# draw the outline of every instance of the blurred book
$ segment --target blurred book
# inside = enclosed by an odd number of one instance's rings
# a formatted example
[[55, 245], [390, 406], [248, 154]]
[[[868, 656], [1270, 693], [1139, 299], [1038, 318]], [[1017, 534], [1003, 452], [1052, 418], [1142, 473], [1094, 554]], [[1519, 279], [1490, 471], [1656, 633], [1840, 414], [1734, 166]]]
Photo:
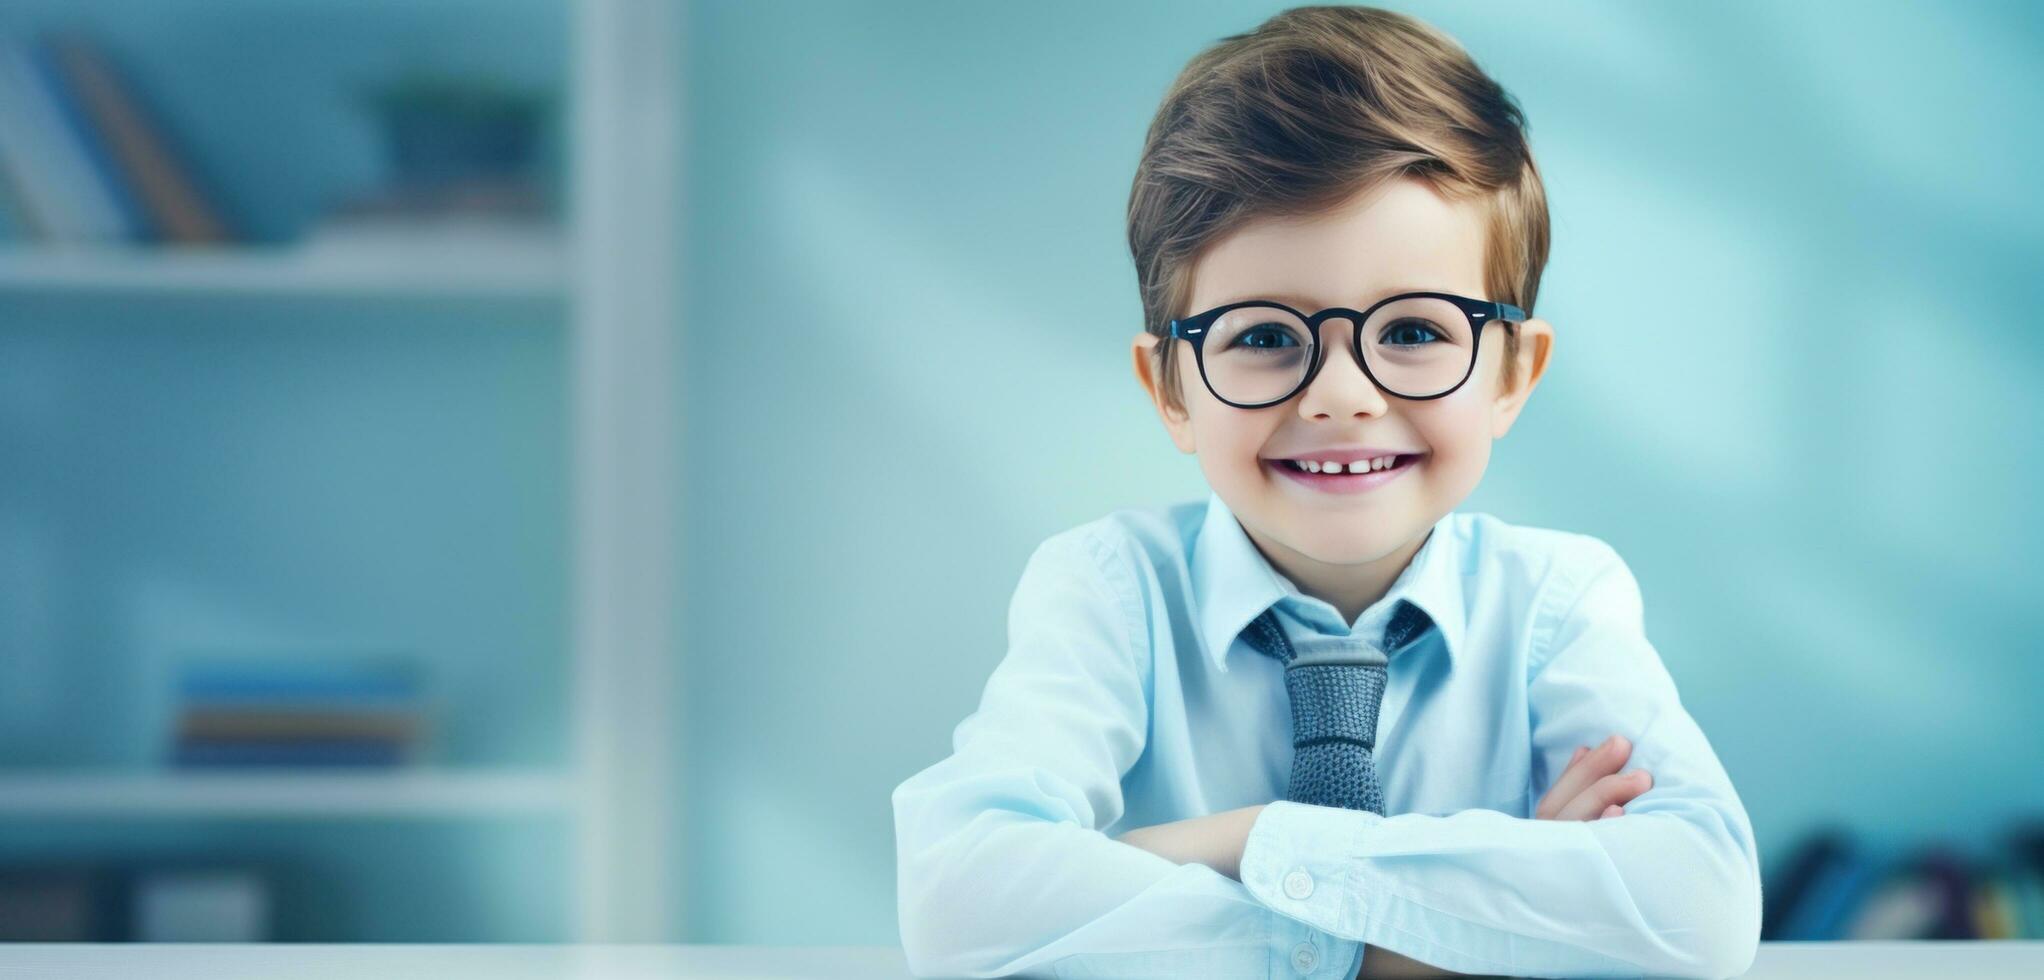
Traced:
[[524, 281], [538, 281], [566, 265], [567, 254], [561, 229], [548, 213], [537, 191], [526, 181], [479, 180], [389, 189], [351, 200], [314, 226], [299, 243], [298, 256], [329, 268], [357, 268], [367, 270], [438, 270], [449, 275], [467, 272], [485, 276], [530, 277]]
[[208, 658], [189, 662], [180, 667], [170, 764], [181, 767], [394, 767], [417, 762], [428, 731], [424, 692], [417, 664], [406, 658], [367, 656], [328, 656], [316, 658]]
[[528, 254], [543, 260], [558, 257], [561, 236], [556, 210], [540, 172], [538, 152], [550, 105], [544, 95], [486, 77], [427, 72], [402, 75], [364, 91], [362, 100], [384, 143], [384, 171], [375, 184], [337, 200], [301, 240], [307, 253], [347, 252], [455, 259], [462, 255], [496, 257]]
[[2036, 867], [2019, 865], [2014, 871], [2012, 879], [2012, 889], [2017, 909], [2017, 933], [2019, 937], [2029, 939], [2044, 939], [2044, 870]]
[[1807, 903], [1814, 884], [1836, 862], [1842, 860], [1851, 843], [1844, 830], [1834, 827], [1825, 827], [1806, 835], [1776, 866], [1763, 885], [1762, 939], [1782, 940], [1790, 914]]
[[117, 882], [99, 869], [80, 867], [0, 867], [0, 942], [102, 942], [119, 940], [126, 930], [119, 912], [116, 890]]
[[1822, 931], [1809, 938], [1887, 940], [2005, 938], [1984, 930], [1978, 914], [1986, 873], [1943, 847], [1929, 847], [1898, 863], [1852, 907], [1836, 932]]
[[1934, 882], [1911, 870], [1905, 870], [1889, 877], [1871, 893], [1845, 929], [1842, 938], [1861, 940], [1904, 940], [1928, 935], [1934, 930], [1940, 914], [1942, 898]]
[[369, 257], [379, 261], [457, 261], [465, 259], [559, 262], [563, 251], [561, 231], [551, 219], [523, 215], [466, 212], [418, 213], [359, 210], [333, 216], [317, 224], [300, 243], [300, 253], [307, 258]]
[[1806, 875], [1797, 889], [1786, 889], [1786, 902], [1776, 938], [1801, 941], [1842, 938], [1851, 917], [1881, 882], [1885, 872], [1874, 857], [1841, 830], [1820, 834], [1813, 843]]
[[1840, 827], [1825, 827], [1804, 836], [1777, 866], [1764, 888], [1762, 939], [1771, 941], [1988, 939], [2044, 939], [2044, 832], [2026, 823], [2009, 835], [2010, 846], [1979, 858], [1964, 856], [1951, 846], [1937, 842], [1921, 845], [1898, 861], [1882, 861]]
[[134, 865], [116, 864], [0, 866], [0, 942], [255, 942], [271, 940], [272, 890], [265, 872], [240, 867]]
[[2009, 850], [2013, 857], [2012, 888], [2016, 901], [2020, 935], [2025, 939], [2044, 939], [2044, 820], [2032, 820], [2013, 829], [2009, 836]]
[[66, 110], [72, 105], [47, 71], [47, 64], [30, 45], [11, 38], [0, 38], [0, 153], [4, 153], [13, 182], [24, 191], [23, 203], [37, 215], [36, 226], [49, 230], [53, 238], [77, 241], [118, 241], [130, 236], [102, 173], [91, 164], [75, 114]]
[[[12, 160], [15, 149], [0, 145], [0, 243], [39, 239], [46, 236], [39, 224], [40, 216], [27, 210], [20, 190], [15, 183], [15, 165]], [[0, 104], [0, 140], [13, 141], [9, 108]]]
[[553, 211], [543, 191], [534, 178], [521, 175], [499, 176], [477, 176], [429, 182], [387, 184], [343, 200], [332, 210], [331, 219], [337, 223], [396, 220], [415, 223], [495, 221], [517, 225], [551, 225]]
[[1972, 898], [1971, 910], [1975, 931], [1980, 938], [1989, 939], [2019, 938], [2021, 925], [2013, 887], [2012, 868], [1992, 867], [1984, 870]]
[[270, 938], [270, 895], [266, 879], [253, 871], [231, 869], [182, 868], [147, 870], [134, 875], [130, 892], [131, 940], [141, 942], [183, 942], [228, 943], [262, 942]]
[[215, 202], [201, 189], [191, 162], [180, 152], [142, 94], [102, 47], [86, 36], [68, 32], [28, 41], [0, 36], [0, 190], [12, 239], [66, 243], [211, 243], [236, 238]]

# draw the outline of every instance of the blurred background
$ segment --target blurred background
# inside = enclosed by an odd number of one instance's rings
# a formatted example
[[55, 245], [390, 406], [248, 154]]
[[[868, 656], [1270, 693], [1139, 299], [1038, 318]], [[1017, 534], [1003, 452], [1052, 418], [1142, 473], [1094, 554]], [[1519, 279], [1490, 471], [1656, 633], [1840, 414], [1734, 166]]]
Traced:
[[[1123, 215], [1142, 135], [1165, 88], [1193, 53], [1284, 6], [1249, 2], [850, 3], [689, 0], [11, 0], [0, 14], [0, 933], [11, 939], [895, 944], [892, 787], [943, 756], [1003, 651], [1008, 594], [1038, 541], [1114, 509], [1205, 497], [1196, 461], [1173, 450], [1127, 367], [1140, 316]], [[2034, 450], [2044, 338], [2026, 316], [2044, 260], [2044, 198], [2033, 179], [2044, 119], [2044, 13], [2024, 3], [1394, 3], [1456, 36], [1524, 106], [1553, 211], [1553, 253], [1535, 311], [1559, 332], [1550, 372], [1465, 509], [1606, 538], [1641, 580], [1649, 634], [1750, 810], [1767, 874], [1767, 938], [2044, 937], [2044, 772]]]

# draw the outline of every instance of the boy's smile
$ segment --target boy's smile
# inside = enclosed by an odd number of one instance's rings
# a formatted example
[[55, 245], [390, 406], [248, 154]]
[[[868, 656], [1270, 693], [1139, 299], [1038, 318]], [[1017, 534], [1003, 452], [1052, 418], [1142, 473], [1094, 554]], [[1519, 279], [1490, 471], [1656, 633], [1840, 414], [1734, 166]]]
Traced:
[[[1553, 329], [1538, 318], [1521, 323], [1516, 387], [1502, 391], [1499, 373], [1508, 326], [1485, 324], [1474, 369], [1460, 388], [1443, 397], [1418, 401], [1385, 394], [1356, 361], [1353, 322], [1334, 316], [1318, 326], [1323, 364], [1308, 386], [1284, 402], [1257, 409], [1241, 409], [1218, 400], [1202, 380], [1187, 342], [1140, 333], [1134, 342], [1136, 369], [1180, 451], [1197, 454], [1203, 474], [1269, 562], [1304, 592], [1329, 602], [1350, 622], [1385, 593], [1423, 543], [1428, 530], [1474, 490], [1487, 464], [1492, 441], [1506, 433], [1546, 365]], [[1255, 219], [1214, 242], [1192, 267], [1192, 299], [1177, 317], [1249, 299], [1275, 300], [1309, 313], [1332, 305], [1361, 309], [1396, 293], [1433, 290], [1487, 300], [1484, 213], [1479, 201], [1450, 202], [1418, 179], [1398, 177], [1327, 211], [1303, 217]], [[1179, 343], [1177, 379], [1157, 379], [1153, 346]], [[1164, 384], [1175, 384], [1186, 411], [1177, 413], [1162, 400]]]
[[1329, 449], [1309, 452], [1292, 457], [1265, 461], [1275, 471], [1319, 492], [1346, 494], [1367, 492], [1410, 470], [1411, 464], [1419, 459], [1420, 453], [1380, 448], [1354, 450]]

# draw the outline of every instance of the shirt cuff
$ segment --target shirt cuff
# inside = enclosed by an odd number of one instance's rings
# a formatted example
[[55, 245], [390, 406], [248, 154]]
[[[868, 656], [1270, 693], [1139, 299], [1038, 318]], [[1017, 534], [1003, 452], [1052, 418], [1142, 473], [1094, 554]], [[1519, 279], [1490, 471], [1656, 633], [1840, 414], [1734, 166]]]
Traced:
[[1349, 913], [1348, 904], [1363, 898], [1350, 880], [1358, 850], [1354, 842], [1384, 817], [1373, 812], [1279, 800], [1265, 805], [1252, 825], [1239, 865], [1240, 881], [1261, 902], [1273, 910], [1320, 930], [1334, 932], [1340, 922], [1362, 922], [1364, 909]]
[[1298, 978], [1302, 980], [1352, 980], [1358, 975], [1363, 947], [1361, 942], [1336, 936], [1273, 911], [1266, 911], [1269, 918], [1269, 961], [1266, 975], [1271, 978]]

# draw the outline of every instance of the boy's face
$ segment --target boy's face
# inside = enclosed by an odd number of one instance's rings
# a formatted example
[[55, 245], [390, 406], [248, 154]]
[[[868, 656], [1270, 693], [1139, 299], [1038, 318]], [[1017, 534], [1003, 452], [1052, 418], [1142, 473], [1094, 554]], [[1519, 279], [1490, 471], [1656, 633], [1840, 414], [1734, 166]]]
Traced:
[[[1505, 435], [1545, 367], [1553, 330], [1538, 318], [1521, 323], [1518, 385], [1503, 392], [1498, 376], [1505, 347], [1504, 325], [1485, 325], [1474, 370], [1460, 388], [1441, 398], [1415, 401], [1388, 395], [1372, 382], [1355, 359], [1352, 321], [1332, 317], [1319, 325], [1323, 364], [1309, 386], [1278, 405], [1243, 410], [1217, 400], [1202, 381], [1190, 342], [1138, 333], [1134, 346], [1136, 370], [1181, 452], [1196, 453], [1205, 477], [1269, 560], [1304, 590], [1330, 600], [1351, 617], [1382, 593], [1424, 542], [1424, 533], [1472, 492], [1486, 467], [1492, 440]], [[1276, 300], [1308, 314], [1333, 305], [1365, 310], [1380, 297], [1427, 289], [1486, 300], [1483, 215], [1477, 202], [1449, 203], [1416, 179], [1395, 179], [1330, 212], [1295, 219], [1267, 219], [1247, 224], [1214, 243], [1192, 268], [1194, 292], [1184, 316], [1248, 298]], [[1284, 473], [1280, 459], [1312, 457], [1314, 450], [1386, 449], [1418, 457], [1375, 487], [1358, 492], [1333, 492]], [[1157, 379], [1152, 349], [1156, 343], [1179, 343], [1177, 379]], [[1167, 407], [1160, 385], [1175, 383], [1186, 410], [1181, 415]]]

